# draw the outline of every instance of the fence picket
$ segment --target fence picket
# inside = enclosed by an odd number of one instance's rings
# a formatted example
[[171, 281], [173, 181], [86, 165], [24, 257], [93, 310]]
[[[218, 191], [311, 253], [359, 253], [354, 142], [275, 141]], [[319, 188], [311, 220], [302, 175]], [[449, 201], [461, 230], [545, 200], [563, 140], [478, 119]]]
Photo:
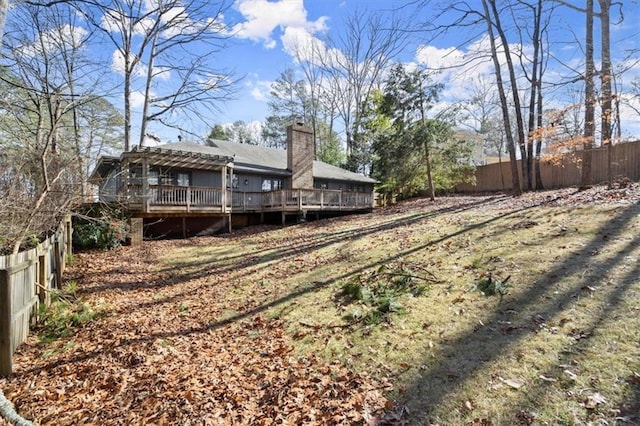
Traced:
[[48, 292], [55, 288], [60, 288], [67, 254], [71, 254], [71, 221], [68, 216], [60, 225], [56, 233], [35, 248], [21, 252], [16, 255], [0, 256], [0, 376], [7, 377], [12, 373], [12, 357], [15, 350], [28, 336], [32, 318], [39, 303], [49, 304]]
[[[563, 157], [559, 165], [546, 162], [542, 160], [540, 166], [542, 182], [545, 189], [553, 189], [572, 186], [577, 186], [581, 184], [581, 167], [576, 158], [580, 156], [582, 151], [576, 151]], [[460, 192], [477, 192], [510, 190], [512, 186], [511, 172], [509, 162], [489, 164], [477, 167], [475, 173], [476, 180], [475, 184], [460, 184], [455, 189]], [[640, 141], [613, 144], [611, 154], [612, 174], [613, 178], [621, 176], [626, 177], [634, 181], [640, 180]], [[592, 149], [592, 184], [606, 183], [607, 178], [607, 166], [608, 146]], [[521, 160], [518, 160], [518, 169], [521, 176]]]

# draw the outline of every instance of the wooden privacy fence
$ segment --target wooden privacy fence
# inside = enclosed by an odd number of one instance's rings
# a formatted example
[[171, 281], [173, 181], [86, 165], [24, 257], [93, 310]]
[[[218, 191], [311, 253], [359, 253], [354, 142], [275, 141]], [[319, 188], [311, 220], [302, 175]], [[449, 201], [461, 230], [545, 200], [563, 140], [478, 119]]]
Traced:
[[55, 233], [35, 248], [12, 255], [0, 256], [0, 376], [6, 377], [12, 373], [12, 356], [16, 349], [28, 336], [30, 327], [40, 304], [48, 305], [50, 301], [50, 291], [61, 286], [67, 255], [72, 254], [72, 243], [71, 239], [72, 231], [70, 216], [62, 222]]
[[[550, 163], [543, 160], [540, 165], [540, 173], [544, 189], [553, 189], [581, 185], [582, 162], [576, 160], [582, 158], [582, 151], [577, 151], [564, 157], [559, 164]], [[506, 162], [486, 165], [477, 167], [475, 174], [476, 184], [460, 184], [455, 189], [460, 192], [476, 192], [510, 190], [512, 188], [511, 167], [507, 157]], [[640, 180], [640, 141], [615, 144], [611, 148], [611, 173], [614, 178], [620, 176], [626, 177], [635, 181]], [[607, 173], [608, 151], [607, 147], [592, 149], [592, 184], [607, 183]], [[521, 161], [517, 160], [520, 179], [521, 177]]]

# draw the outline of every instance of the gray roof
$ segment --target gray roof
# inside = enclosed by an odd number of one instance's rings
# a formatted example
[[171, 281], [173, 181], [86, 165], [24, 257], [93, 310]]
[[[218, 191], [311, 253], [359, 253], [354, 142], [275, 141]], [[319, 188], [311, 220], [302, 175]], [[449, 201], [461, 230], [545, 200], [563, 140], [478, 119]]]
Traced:
[[[218, 140], [208, 140], [216, 146], [209, 146], [188, 142], [180, 142], [161, 145], [156, 148], [164, 149], [234, 157], [234, 169], [239, 171], [254, 172], [267, 172], [277, 174], [291, 174], [287, 169], [287, 154], [285, 150]], [[374, 179], [316, 160], [313, 164], [313, 176], [318, 179], [348, 181], [367, 183], [376, 183]]]

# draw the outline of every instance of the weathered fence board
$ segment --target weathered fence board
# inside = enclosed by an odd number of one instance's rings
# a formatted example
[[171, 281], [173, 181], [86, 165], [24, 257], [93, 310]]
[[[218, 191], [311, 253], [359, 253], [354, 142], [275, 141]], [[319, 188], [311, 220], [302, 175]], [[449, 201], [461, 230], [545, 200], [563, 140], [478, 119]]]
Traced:
[[12, 356], [16, 349], [28, 336], [29, 330], [40, 303], [48, 304], [50, 300], [49, 294], [51, 290], [60, 287], [67, 256], [72, 253], [71, 237], [72, 233], [70, 217], [61, 223], [56, 233], [40, 244], [35, 248], [14, 254], [0, 257], [0, 376], [9, 376], [12, 371]]
[[[579, 159], [582, 154], [580, 150], [563, 158], [558, 165], [542, 161], [540, 167], [540, 176], [545, 189], [553, 189], [580, 185], [582, 168]], [[460, 192], [476, 192], [510, 190], [512, 187], [511, 170], [508, 158], [506, 162], [490, 164], [477, 167], [475, 174], [476, 184], [460, 184], [455, 189]], [[611, 173], [613, 177], [623, 176], [635, 181], [640, 180], [640, 141], [615, 144], [611, 148]], [[608, 147], [592, 149], [592, 184], [607, 183]], [[520, 178], [522, 164], [518, 159], [518, 167]]]

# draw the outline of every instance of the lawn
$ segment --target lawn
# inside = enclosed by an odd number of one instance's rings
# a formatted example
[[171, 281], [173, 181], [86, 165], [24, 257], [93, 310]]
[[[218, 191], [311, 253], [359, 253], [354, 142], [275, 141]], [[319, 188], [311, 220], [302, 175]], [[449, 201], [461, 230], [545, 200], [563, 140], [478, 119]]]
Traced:
[[148, 241], [141, 247], [122, 247], [112, 251], [76, 254], [73, 266], [66, 272], [67, 296], [77, 314], [88, 309], [87, 321], [75, 321], [72, 333], [53, 339], [44, 328], [20, 347], [14, 359], [15, 375], [0, 381], [0, 387], [22, 415], [41, 424], [275, 424], [637, 424], [640, 420], [640, 191], [636, 185], [612, 190], [599, 187], [580, 192], [573, 189], [524, 195], [518, 198], [501, 195], [443, 197], [435, 201], [413, 200], [367, 214], [309, 222], [287, 227], [254, 227], [219, 236], [169, 241]]

